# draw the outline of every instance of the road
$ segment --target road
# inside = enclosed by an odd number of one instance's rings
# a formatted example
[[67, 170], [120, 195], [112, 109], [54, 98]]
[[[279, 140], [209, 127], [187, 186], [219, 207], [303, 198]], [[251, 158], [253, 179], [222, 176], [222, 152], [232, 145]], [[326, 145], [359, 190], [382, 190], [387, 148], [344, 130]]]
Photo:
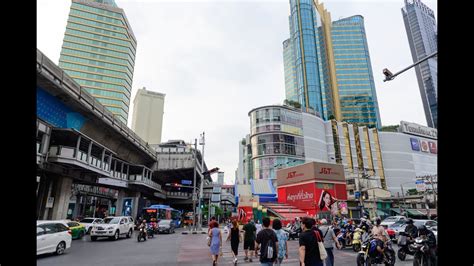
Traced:
[[[112, 241], [104, 238], [94, 242], [90, 242], [90, 237], [86, 235], [83, 239], [77, 240], [73, 240], [71, 248], [67, 250], [65, 254], [60, 256], [52, 255], [41, 255], [37, 257], [37, 266], [74, 265], [82, 266], [89, 265], [112, 265], [116, 266], [135, 265], [143, 266], [154, 265], [194, 265], [198, 266], [205, 265], [212, 265], [205, 234], [182, 234], [183, 229], [177, 229], [175, 234], [161, 234], [152, 239], [138, 243], [136, 237], [136, 231], [131, 239], [122, 238], [116, 241]], [[356, 265], [356, 259], [357, 253], [348, 248], [344, 250], [334, 250], [335, 256], [335, 265]], [[284, 265], [299, 265], [298, 260], [298, 240], [288, 241], [289, 249], [289, 256], [288, 260], [284, 260]], [[223, 256], [219, 260], [219, 265], [232, 265], [233, 258], [230, 247], [230, 241], [223, 244]], [[242, 243], [239, 247], [238, 264], [253, 265], [260, 265], [258, 259], [254, 259], [252, 263], [248, 262], [244, 262], [244, 255]], [[407, 260], [402, 262], [397, 259], [396, 265], [413, 265], [413, 256], [407, 256]], [[397, 246], [393, 245], [394, 249], [397, 250]], [[224, 240], [227, 236], [224, 233]]]

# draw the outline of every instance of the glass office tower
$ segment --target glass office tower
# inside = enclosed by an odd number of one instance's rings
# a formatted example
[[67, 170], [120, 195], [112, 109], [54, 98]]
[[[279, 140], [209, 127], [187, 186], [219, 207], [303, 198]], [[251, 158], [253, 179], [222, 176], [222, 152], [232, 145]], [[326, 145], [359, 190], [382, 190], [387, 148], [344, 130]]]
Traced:
[[296, 78], [296, 68], [295, 63], [293, 46], [291, 41], [288, 39], [283, 42], [283, 50], [284, 48], [283, 56], [284, 62], [285, 84], [285, 91], [286, 99], [295, 102], [299, 102], [298, 97]]
[[[284, 43], [285, 77], [288, 76], [291, 63], [286, 61], [291, 59], [289, 50], [293, 49], [293, 59], [296, 70], [296, 91], [298, 95], [298, 100], [306, 112], [313, 110], [324, 120], [334, 119], [358, 124], [364, 126], [381, 128], [381, 123], [364, 26], [363, 16], [355, 16], [332, 22], [330, 14], [317, 0], [290, 0], [290, 44]], [[294, 91], [291, 83], [285, 82], [287, 98], [292, 95], [288, 92]]]
[[[437, 27], [434, 12], [428, 7], [418, 0], [405, 0], [405, 7], [401, 8], [412, 56], [414, 63], [437, 51]], [[418, 82], [424, 108], [427, 126], [437, 128], [437, 58], [433, 57], [415, 67]]]
[[356, 123], [370, 127], [381, 128], [380, 117], [368, 47], [364, 24], [364, 17], [357, 15], [333, 22], [331, 31], [334, 56], [335, 60], [336, 72], [342, 120], [351, 123]]
[[59, 66], [76, 81], [112, 112], [116, 117], [126, 124], [128, 116], [137, 42], [130, 25], [123, 10], [117, 6], [113, 0], [72, 0], [72, 2], [59, 61]]

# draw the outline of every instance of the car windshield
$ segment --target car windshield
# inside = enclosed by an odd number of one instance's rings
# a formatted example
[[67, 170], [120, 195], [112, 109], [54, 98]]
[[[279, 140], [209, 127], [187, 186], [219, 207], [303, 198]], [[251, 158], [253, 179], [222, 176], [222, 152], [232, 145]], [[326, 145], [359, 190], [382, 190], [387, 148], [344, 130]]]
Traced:
[[88, 218], [84, 219], [83, 219], [79, 222], [84, 223], [91, 223], [95, 220], [94, 219]]
[[159, 225], [169, 225], [170, 221], [168, 220], [161, 220], [159, 223]]
[[386, 218], [383, 222], [396, 222], [397, 220], [397, 218], [395, 217], [390, 217]]
[[111, 218], [106, 218], [104, 219], [104, 223], [109, 224], [119, 224], [120, 220], [119, 218], [115, 217], [109, 217]]
[[393, 224], [389, 226], [389, 228], [393, 228], [403, 226], [405, 223], [405, 221], [398, 221]]

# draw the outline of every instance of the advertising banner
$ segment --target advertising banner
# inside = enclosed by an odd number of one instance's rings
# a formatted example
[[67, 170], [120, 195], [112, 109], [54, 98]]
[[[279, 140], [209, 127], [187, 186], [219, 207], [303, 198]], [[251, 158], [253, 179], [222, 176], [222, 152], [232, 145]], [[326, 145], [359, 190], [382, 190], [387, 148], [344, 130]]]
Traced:
[[339, 209], [341, 214], [343, 215], [347, 215], [348, 213], [347, 203], [345, 202], [339, 202]]
[[314, 180], [325, 180], [332, 181], [345, 182], [344, 169], [341, 164], [337, 164], [316, 162], [311, 162], [300, 165], [277, 170], [277, 181], [279, 186], [300, 183], [305, 181]]
[[259, 203], [259, 196], [253, 196], [243, 195], [239, 195], [239, 199], [238, 206], [241, 207], [252, 207], [253, 205], [253, 203]]
[[416, 151], [420, 151], [420, 144], [418, 139], [414, 138], [410, 138], [410, 139], [412, 150]]
[[317, 199], [315, 193], [315, 184], [304, 184], [302, 185], [292, 186], [286, 188], [286, 203], [296, 207], [303, 210], [308, 209], [315, 209]]
[[422, 192], [426, 191], [426, 186], [424, 180], [417, 180], [415, 184], [416, 184], [416, 190], [420, 192]]
[[430, 151], [432, 154], [437, 154], [437, 144], [434, 142], [428, 142]]
[[424, 152], [429, 152], [429, 146], [427, 141], [423, 140], [421, 140], [421, 151]]

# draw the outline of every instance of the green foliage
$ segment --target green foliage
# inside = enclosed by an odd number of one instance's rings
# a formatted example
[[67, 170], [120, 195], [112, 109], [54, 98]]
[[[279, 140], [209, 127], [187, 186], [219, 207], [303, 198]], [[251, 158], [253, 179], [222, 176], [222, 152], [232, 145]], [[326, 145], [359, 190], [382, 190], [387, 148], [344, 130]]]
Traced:
[[295, 108], [299, 109], [301, 108], [301, 104], [298, 102], [290, 100], [285, 99], [284, 102], [285, 105], [294, 107]]
[[413, 195], [418, 195], [418, 191], [414, 188], [412, 189], [408, 189], [406, 192], [406, 193], [408, 196]]
[[391, 125], [389, 126], [383, 126], [381, 129], [381, 131], [390, 132], [398, 132], [399, 125]]
[[334, 115], [330, 115], [329, 118], [329, 120], [331, 120], [335, 119]]

